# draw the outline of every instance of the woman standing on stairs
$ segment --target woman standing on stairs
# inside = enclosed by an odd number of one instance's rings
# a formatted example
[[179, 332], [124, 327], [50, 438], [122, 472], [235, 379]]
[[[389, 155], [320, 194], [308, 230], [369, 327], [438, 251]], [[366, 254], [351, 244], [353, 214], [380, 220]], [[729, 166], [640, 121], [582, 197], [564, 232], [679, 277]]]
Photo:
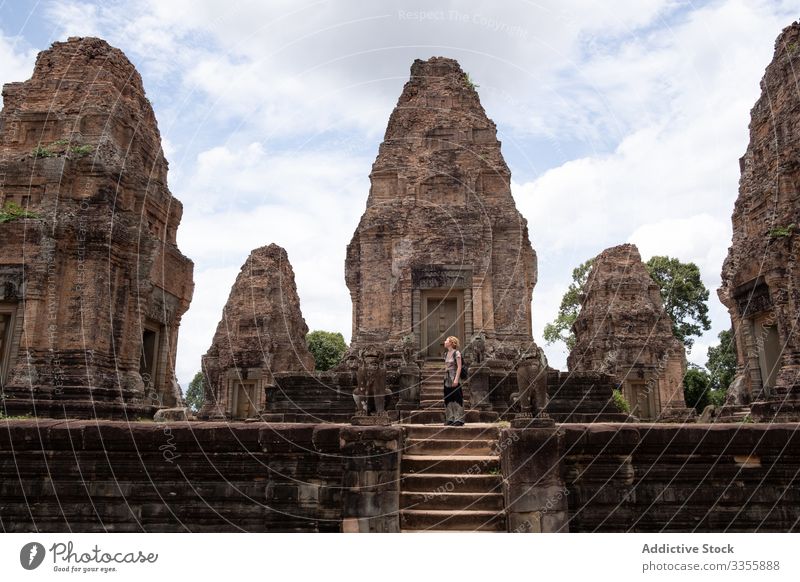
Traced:
[[461, 384], [462, 359], [461, 354], [458, 350], [459, 342], [458, 338], [454, 336], [449, 336], [446, 340], [444, 344], [448, 351], [445, 357], [445, 363], [446, 373], [444, 381], [445, 425], [450, 426], [464, 426], [463, 394]]

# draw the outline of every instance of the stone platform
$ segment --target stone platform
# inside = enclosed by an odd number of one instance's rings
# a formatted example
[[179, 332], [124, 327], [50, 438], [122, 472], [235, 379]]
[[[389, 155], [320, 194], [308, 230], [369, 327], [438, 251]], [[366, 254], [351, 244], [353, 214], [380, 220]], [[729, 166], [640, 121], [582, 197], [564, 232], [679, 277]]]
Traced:
[[511, 429], [500, 423], [482, 423], [457, 427], [400, 424], [386, 427], [356, 427], [338, 424], [77, 421], [3, 419], [0, 434], [0, 527], [7, 532], [183, 532], [281, 532], [304, 531], [361, 532], [437, 531], [586, 532], [800, 532], [797, 516], [800, 494], [800, 424], [734, 424], [562, 423], [551, 429]]

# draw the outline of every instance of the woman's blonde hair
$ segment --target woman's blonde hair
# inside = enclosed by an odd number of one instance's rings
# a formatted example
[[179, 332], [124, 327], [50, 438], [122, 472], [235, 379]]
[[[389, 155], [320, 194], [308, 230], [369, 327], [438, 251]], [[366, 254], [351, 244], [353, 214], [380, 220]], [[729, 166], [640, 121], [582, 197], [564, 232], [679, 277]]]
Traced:
[[460, 344], [459, 339], [455, 336], [449, 336], [447, 339], [452, 345], [454, 349], [458, 349]]

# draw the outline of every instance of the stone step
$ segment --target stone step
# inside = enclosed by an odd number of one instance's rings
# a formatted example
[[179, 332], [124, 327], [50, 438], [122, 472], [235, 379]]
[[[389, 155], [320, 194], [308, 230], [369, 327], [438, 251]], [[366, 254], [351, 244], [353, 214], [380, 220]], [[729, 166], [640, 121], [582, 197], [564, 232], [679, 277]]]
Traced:
[[[418, 530], [410, 529], [401, 529], [399, 533], [411, 533], [415, 534], [420, 533], [427, 533], [440, 534], [444, 533], [451, 534], [468, 534], [473, 533], [469, 530], [452, 530], [452, 531], [437, 529], [422, 529]], [[490, 531], [480, 531], [481, 535], [486, 534], [498, 534], [507, 533], [506, 530], [492, 530]]]
[[505, 513], [493, 511], [475, 511], [463, 510], [459, 511], [443, 510], [400, 510], [400, 524], [401, 530], [429, 530], [458, 531], [505, 531], [506, 527]]
[[[432, 390], [425, 392], [424, 391], [419, 393], [419, 397], [420, 401], [431, 400], [437, 400], [441, 401], [444, 395], [444, 391], [442, 386], [438, 386], [435, 390]], [[467, 388], [462, 389], [462, 393], [465, 399], [470, 397], [471, 393]]]
[[429, 439], [407, 439], [403, 455], [491, 455], [495, 452], [496, 441], [492, 439], [470, 439], [472, 440], [453, 439], [427, 438]]
[[421, 424], [408, 424], [404, 425], [405, 434], [407, 439], [426, 439], [430, 438], [455, 439], [490, 438], [496, 440], [499, 438], [499, 432], [500, 428], [497, 424], [483, 423], [478, 423], [471, 425], [466, 425], [462, 427], [440, 426], [433, 426]]
[[420, 399], [433, 398], [442, 398], [444, 391], [442, 384], [438, 384], [434, 387], [426, 388], [421, 389], [419, 393], [420, 395]]
[[[438, 381], [420, 385], [420, 394], [426, 393], [443, 392], [444, 386], [443, 381], [439, 380]], [[466, 384], [462, 384], [462, 388], [466, 389], [470, 385]]]
[[[410, 411], [401, 411], [401, 421], [405, 423], [422, 424], [436, 424], [443, 425], [445, 418], [444, 408]], [[472, 410], [465, 410], [465, 423], [489, 423], [497, 421], [500, 416], [496, 412]]]
[[[348, 424], [355, 413], [354, 412], [344, 413], [319, 412], [318, 414], [308, 413], [294, 413], [290, 412], [284, 413], [277, 413], [265, 412], [255, 418], [245, 420], [278, 423], [343, 423]], [[390, 420], [392, 418], [390, 413]]]
[[503, 495], [499, 493], [467, 492], [447, 492], [439, 493], [417, 492], [403, 492], [401, 496], [400, 505], [401, 510], [405, 509], [420, 510], [461, 510], [502, 512], [503, 508]]
[[434, 493], [444, 491], [457, 491], [463, 493], [502, 493], [502, 476], [498, 474], [477, 474], [457, 475], [421, 473], [423, 474], [407, 474], [402, 476], [400, 486], [402, 492]]
[[552, 412], [547, 408], [548, 415], [557, 423], [584, 423], [607, 422], [625, 422], [630, 420], [630, 415], [623, 413], [575, 413], [565, 414], [556, 412]]
[[[437, 399], [430, 399], [420, 400], [420, 409], [444, 408], [443, 400], [441, 397]], [[470, 403], [469, 399], [465, 396], [463, 400], [464, 406], [466, 408], [468, 408]]]
[[500, 461], [498, 455], [410, 455], [403, 454], [401, 461], [401, 471], [402, 475], [426, 473], [431, 474], [466, 475], [479, 474], [499, 474]]
[[[420, 384], [420, 394], [437, 392], [439, 393], [443, 392], [444, 385], [443, 381], [440, 379], [435, 382], [433, 382], [426, 384]], [[469, 385], [468, 383], [462, 385], [462, 388], [467, 389]]]

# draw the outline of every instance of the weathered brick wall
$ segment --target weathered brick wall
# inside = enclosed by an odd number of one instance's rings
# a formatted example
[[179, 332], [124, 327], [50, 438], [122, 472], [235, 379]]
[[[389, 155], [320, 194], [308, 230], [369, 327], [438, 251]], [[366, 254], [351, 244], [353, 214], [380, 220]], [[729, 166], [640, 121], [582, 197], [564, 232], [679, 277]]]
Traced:
[[561, 478], [566, 487], [569, 516], [567, 527], [572, 532], [613, 531], [661, 532], [779, 532], [800, 531], [800, 424], [698, 424], [674, 425], [632, 424], [560, 425], [563, 432]]
[[[346, 466], [351, 472], [370, 459], [350, 458], [340, 452], [340, 432], [359, 430], [361, 441], [368, 441], [374, 429], [338, 425], [187, 422], [177, 423], [94, 421], [63, 421], [49, 420], [0, 421], [0, 519], [3, 531], [128, 531], [211, 532], [234, 531], [341, 531], [343, 474]], [[400, 429], [382, 428], [374, 451], [382, 452], [381, 446], [393, 433], [400, 438]], [[396, 442], [389, 456], [399, 454]]]
[[[355, 427], [347, 425], [186, 422], [174, 423], [63, 420], [0, 420], [0, 527], [7, 532], [40, 531], [183, 531], [206, 532], [239, 531], [397, 531], [399, 458], [403, 446], [400, 427]], [[562, 424], [556, 429], [503, 429], [500, 444], [509, 527], [517, 531], [655, 531], [800, 531], [800, 440], [798, 424], [729, 424], [725, 425], [605, 424]]]

